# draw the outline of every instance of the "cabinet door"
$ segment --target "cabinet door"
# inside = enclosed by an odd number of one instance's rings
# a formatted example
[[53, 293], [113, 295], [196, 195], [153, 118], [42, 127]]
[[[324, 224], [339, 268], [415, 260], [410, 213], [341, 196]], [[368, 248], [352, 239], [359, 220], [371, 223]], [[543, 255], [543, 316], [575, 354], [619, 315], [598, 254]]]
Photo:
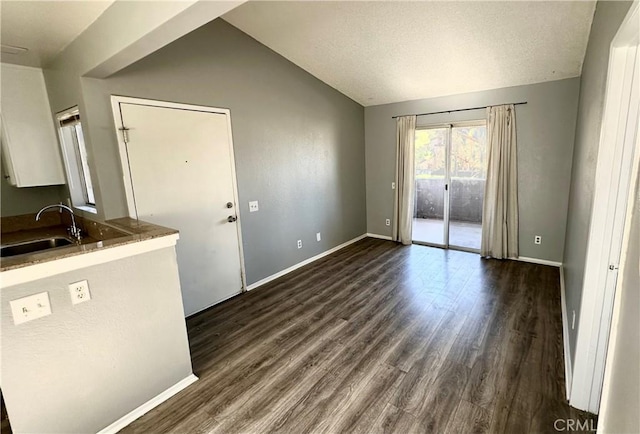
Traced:
[[5, 64], [1, 65], [0, 83], [1, 101], [1, 123], [2, 157], [10, 183], [18, 187], [27, 187], [64, 184], [65, 180], [61, 157], [44, 81], [42, 69]]

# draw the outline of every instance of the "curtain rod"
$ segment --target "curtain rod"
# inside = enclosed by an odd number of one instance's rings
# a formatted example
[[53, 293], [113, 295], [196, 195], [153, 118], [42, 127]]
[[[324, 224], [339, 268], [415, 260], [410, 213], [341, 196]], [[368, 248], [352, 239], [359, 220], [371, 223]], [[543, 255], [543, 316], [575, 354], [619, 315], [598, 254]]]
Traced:
[[[416, 116], [420, 116], [440, 114], [458, 112], [464, 111], [484, 109], [490, 106], [480, 106], [482, 107], [477, 107], [461, 109], [441, 111], [428, 113], [413, 114]], [[517, 105], [523, 105], [528, 103], [525, 100], [524, 102], [520, 102], [504, 104], [495, 104], [498, 105], [506, 105], [510, 104]], [[395, 116], [392, 116], [393, 119], [405, 116], [412, 116], [410, 115], [399, 115]]]

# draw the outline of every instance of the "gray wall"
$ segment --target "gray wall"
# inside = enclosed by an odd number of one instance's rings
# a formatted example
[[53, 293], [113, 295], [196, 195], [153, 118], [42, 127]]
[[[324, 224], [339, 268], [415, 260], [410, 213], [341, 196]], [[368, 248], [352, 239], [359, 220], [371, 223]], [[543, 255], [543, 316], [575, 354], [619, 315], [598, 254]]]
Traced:
[[[518, 147], [520, 248], [520, 256], [562, 262], [571, 166], [579, 88], [579, 78], [563, 80], [429, 99], [411, 101], [365, 108], [366, 175], [367, 179], [367, 232], [391, 236], [391, 228], [385, 226], [385, 218], [392, 218], [393, 206], [393, 192], [390, 187], [395, 175], [395, 121], [391, 116], [527, 101], [527, 105], [516, 106]], [[477, 110], [440, 115], [422, 116], [418, 118], [418, 124], [423, 125], [485, 118], [485, 110]], [[541, 235], [544, 239], [541, 245], [534, 245], [534, 235]]]
[[46, 205], [60, 202], [65, 195], [65, 186], [54, 186], [38, 187], [18, 188], [10, 185], [4, 177], [5, 174], [4, 165], [1, 165], [0, 192], [0, 213], [2, 217], [34, 213]]
[[575, 354], [578, 329], [580, 325], [580, 308], [583, 286], [588, 235], [591, 217], [600, 130], [603, 110], [610, 43], [615, 35], [632, 2], [597, 2], [581, 78], [580, 95], [572, 169], [567, 220], [567, 231], [563, 257], [566, 298], [567, 317], [572, 318], [572, 311], [576, 313], [576, 328], [568, 331], [571, 354]]
[[[29, 283], [5, 288], [1, 290], [2, 360], [2, 389], [13, 432], [50, 433], [78, 433], [97, 432], [191, 374], [192, 370], [174, 248], [168, 248], [54, 276]], [[52, 315], [15, 326], [8, 301], [43, 291], [49, 291]], [[84, 279], [88, 279], [92, 300], [72, 306], [67, 285]]]
[[[219, 18], [105, 80], [80, 79], [81, 96], [74, 90], [70, 94], [81, 100], [81, 114], [88, 127], [88, 141], [99, 183], [98, 206], [106, 219], [121, 216], [126, 213], [120, 166], [110, 101], [112, 94], [229, 108], [231, 113], [247, 279], [250, 284], [362, 234], [366, 232], [364, 144], [364, 108]], [[59, 72], [47, 71], [46, 78], [53, 112], [75, 103], [57, 87], [67, 79]], [[259, 200], [261, 211], [249, 214], [248, 207], [249, 200]], [[315, 242], [315, 232], [322, 232], [322, 242]], [[298, 251], [295, 243], [302, 238], [304, 247]]]
[[640, 340], [637, 335], [640, 328], [640, 187], [640, 176], [636, 182], [636, 198], [630, 226], [630, 240], [626, 255], [625, 267], [619, 272], [623, 282], [615, 297], [619, 298], [620, 310], [617, 326], [611, 333], [617, 333], [617, 341], [615, 350], [607, 360], [606, 369], [612, 373], [608, 386], [609, 392], [609, 401], [602, 404], [607, 407], [606, 419], [602, 421], [602, 432], [609, 433], [640, 433], [640, 414], [630, 409], [640, 409]]

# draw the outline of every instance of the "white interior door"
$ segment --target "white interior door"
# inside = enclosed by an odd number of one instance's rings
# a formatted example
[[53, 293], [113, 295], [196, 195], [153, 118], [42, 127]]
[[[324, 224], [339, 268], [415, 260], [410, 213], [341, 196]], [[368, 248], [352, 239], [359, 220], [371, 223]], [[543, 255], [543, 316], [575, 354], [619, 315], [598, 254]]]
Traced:
[[640, 62], [638, 62], [638, 45], [627, 48], [627, 72], [623, 83], [624, 89], [622, 93], [626, 96], [621, 102], [624, 107], [620, 112], [627, 113], [626, 117], [621, 117], [619, 125], [619, 139], [622, 145], [617, 147], [614, 152], [615, 163], [613, 172], [620, 176], [612, 176], [609, 191], [608, 206], [606, 207], [607, 221], [611, 223], [607, 228], [603, 250], [603, 258], [607, 261], [600, 266], [608, 270], [603, 274], [604, 290], [598, 304], [601, 308], [601, 322], [595, 355], [595, 364], [589, 408], [599, 408], [604, 376], [604, 370], [613, 309], [614, 298], [616, 291], [626, 217], [630, 214], [629, 207], [634, 205], [634, 198], [629, 196], [635, 178], [632, 175], [634, 162], [639, 151], [635, 147], [638, 129], [638, 120], [640, 109], [640, 84], [638, 80], [640, 76]]
[[133, 200], [138, 219], [180, 230], [180, 238], [177, 245], [177, 254], [185, 313], [189, 315], [222, 301], [242, 291], [241, 262], [237, 217], [231, 141], [226, 114], [174, 108], [124, 103], [119, 104], [122, 125], [128, 129], [126, 144]]

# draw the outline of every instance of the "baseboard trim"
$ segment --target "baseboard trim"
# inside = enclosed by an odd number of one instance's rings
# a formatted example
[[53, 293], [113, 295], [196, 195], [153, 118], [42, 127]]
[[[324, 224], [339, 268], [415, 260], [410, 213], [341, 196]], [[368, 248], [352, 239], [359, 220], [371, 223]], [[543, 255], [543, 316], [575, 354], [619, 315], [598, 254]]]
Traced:
[[164, 391], [155, 397], [135, 409], [98, 432], [98, 434], [107, 434], [116, 433], [127, 426], [132, 422], [167, 400], [198, 380], [198, 377], [192, 374]]
[[253, 290], [274, 280], [298, 269], [348, 246], [368, 236], [367, 234], [364, 234], [326, 251], [307, 259], [283, 270], [247, 286], [247, 291]]
[[562, 266], [562, 262], [551, 261], [537, 258], [525, 257], [521, 256], [513, 259], [518, 261], [537, 264], [557, 267], [561, 267]]
[[569, 402], [571, 394], [572, 374], [572, 362], [569, 341], [569, 323], [566, 303], [566, 299], [564, 271], [564, 267], [561, 265], [559, 270], [560, 272], [561, 306], [563, 330], [564, 363], [565, 365], [565, 382], [566, 398]]
[[236, 293], [228, 296], [198, 310], [188, 314], [185, 314], [185, 318], [187, 319], [199, 314], [217, 305], [237, 296], [241, 294], [242, 294], [243, 290], [241, 290]]
[[367, 233], [366, 236], [372, 238], [380, 239], [385, 240], [392, 240], [392, 237], [390, 236], [381, 235], [372, 233]]

